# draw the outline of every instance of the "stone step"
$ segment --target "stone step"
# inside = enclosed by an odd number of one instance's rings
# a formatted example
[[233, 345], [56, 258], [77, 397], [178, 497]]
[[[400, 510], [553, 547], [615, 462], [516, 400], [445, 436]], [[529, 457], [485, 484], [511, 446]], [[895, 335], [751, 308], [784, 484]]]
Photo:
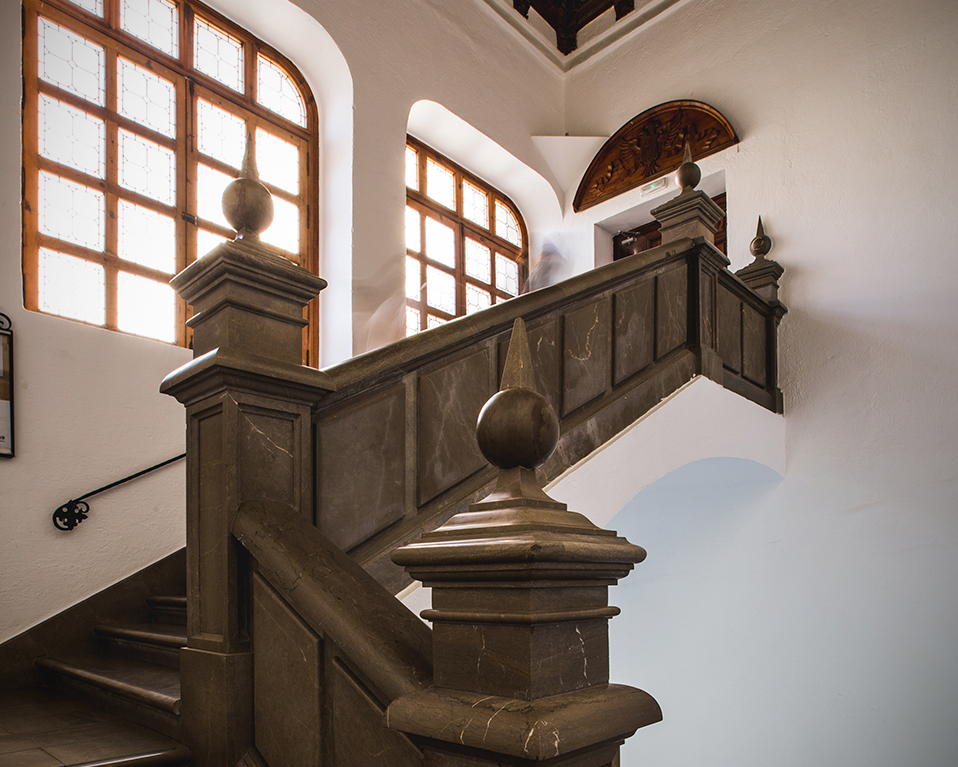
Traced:
[[185, 626], [187, 618], [187, 601], [185, 596], [152, 596], [147, 598], [147, 602], [153, 621], [157, 623], [173, 625]]
[[102, 650], [121, 656], [178, 669], [180, 648], [186, 645], [186, 631], [184, 626], [155, 623], [145, 624], [101, 625], [94, 627], [94, 633], [98, 638]]
[[175, 738], [180, 736], [180, 682], [179, 671], [168, 667], [104, 653], [60, 659], [48, 657], [38, 658], [35, 662], [52, 685], [84, 694], [111, 713], [127, 718]]
[[40, 687], [13, 690], [0, 690], [0, 765], [66, 765], [70, 767], [181, 767], [191, 764], [189, 750], [171, 738], [108, 713], [92, 709], [87, 701], [63, 691]]

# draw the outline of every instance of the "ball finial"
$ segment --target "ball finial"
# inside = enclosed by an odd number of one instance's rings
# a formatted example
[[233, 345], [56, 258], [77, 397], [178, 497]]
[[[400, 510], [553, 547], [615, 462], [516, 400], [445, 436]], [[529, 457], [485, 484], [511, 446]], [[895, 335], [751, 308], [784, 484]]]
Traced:
[[480, 412], [477, 425], [477, 440], [480, 450], [489, 462], [501, 469], [524, 468], [533, 469], [543, 464], [554, 451], [559, 435], [559, 423], [555, 412], [548, 400], [536, 391], [526, 330], [522, 319], [516, 319], [501, 382], [501, 390], [488, 400]]
[[252, 133], [248, 134], [241, 176], [229, 184], [224, 192], [222, 204], [224, 215], [237, 234], [236, 239], [258, 239], [260, 233], [266, 230], [272, 222], [274, 211], [272, 198], [270, 192], [259, 180], [256, 166]]
[[701, 180], [701, 170], [692, 160], [690, 145], [687, 141], [684, 148], [684, 157], [683, 162], [676, 173], [676, 180], [680, 187], [682, 193], [691, 192]]

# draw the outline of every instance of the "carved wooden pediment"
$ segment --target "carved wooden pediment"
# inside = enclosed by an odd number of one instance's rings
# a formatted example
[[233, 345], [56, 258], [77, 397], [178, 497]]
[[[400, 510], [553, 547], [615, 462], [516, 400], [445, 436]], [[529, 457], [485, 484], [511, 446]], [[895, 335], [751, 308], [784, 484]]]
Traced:
[[722, 150], [738, 142], [738, 137], [726, 118], [711, 106], [698, 101], [671, 101], [652, 108], [636, 116], [617, 131], [599, 150], [580, 183], [572, 206], [577, 213], [678, 168], [682, 161], [685, 141], [689, 142], [693, 158], [697, 160]]

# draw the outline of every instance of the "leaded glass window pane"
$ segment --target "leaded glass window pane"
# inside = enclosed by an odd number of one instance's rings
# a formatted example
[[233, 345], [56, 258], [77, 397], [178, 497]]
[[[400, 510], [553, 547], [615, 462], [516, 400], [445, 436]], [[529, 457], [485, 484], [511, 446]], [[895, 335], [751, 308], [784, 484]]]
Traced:
[[102, 18], [103, 14], [103, 0], [71, 0], [71, 2], [79, 7], [88, 11]]
[[455, 277], [451, 274], [432, 266], [427, 266], [426, 282], [428, 301], [430, 306], [448, 314], [456, 314], [456, 286]]
[[179, 34], [179, 19], [176, 5], [168, 0], [120, 0], [120, 28], [176, 59], [179, 54], [178, 40]]
[[257, 165], [261, 181], [268, 183], [293, 194], [298, 194], [299, 190], [300, 164], [300, 153], [298, 147], [264, 130], [257, 128], [255, 141]]
[[407, 256], [405, 268], [405, 291], [406, 297], [416, 301], [420, 300], [421, 294], [421, 262], [417, 259]]
[[234, 178], [211, 167], [201, 164], [198, 168], [197, 191], [197, 213], [200, 218], [220, 225], [227, 228], [232, 229], [222, 210], [222, 199], [224, 191]]
[[427, 317], [427, 328], [432, 329], [440, 326], [446, 324], [447, 320], [444, 319], [435, 315], [429, 314]]
[[241, 117], [220, 108], [201, 98], [197, 104], [198, 126], [198, 148], [200, 152], [236, 168], [241, 166], [246, 144], [246, 121]]
[[119, 184], [125, 188], [152, 198], [162, 203], [172, 206], [175, 201], [175, 179], [176, 159], [173, 151], [121, 128], [118, 132], [119, 148]]
[[426, 242], [425, 253], [429, 258], [450, 267], [455, 267], [455, 234], [453, 229], [432, 218], [427, 217], [425, 223]]
[[415, 308], [406, 306], [406, 335], [407, 337], [416, 333], [420, 330], [421, 315], [419, 310]]
[[98, 178], [103, 178], [105, 174], [105, 122], [56, 99], [40, 94], [38, 102], [39, 121], [38, 126], [38, 146], [40, 155], [49, 159]]
[[471, 284], [467, 283], [465, 292], [466, 298], [466, 314], [470, 314], [477, 311], [490, 307], [492, 304], [492, 298], [489, 292]]
[[496, 220], [496, 234], [517, 247], [522, 247], [522, 239], [518, 222], [515, 216], [507, 206], [497, 200], [495, 204]]
[[489, 227], [489, 216], [488, 197], [487, 193], [467, 181], [463, 181], [463, 216], [469, 220], [485, 228]]
[[176, 132], [176, 91], [174, 83], [158, 76], [138, 65], [120, 57], [117, 62], [118, 86], [118, 113], [146, 127], [170, 137], [174, 137]]
[[105, 199], [102, 192], [49, 173], [41, 172], [39, 176], [39, 195], [40, 203], [39, 220], [40, 232], [97, 251], [103, 251], [105, 247]]
[[119, 330], [171, 343], [176, 340], [176, 329], [175, 293], [170, 286], [147, 278], [121, 271], [118, 276], [117, 320]]
[[220, 235], [203, 229], [197, 229], [197, 257], [200, 258], [208, 254], [219, 245], [227, 240]]
[[194, 67], [235, 91], [244, 92], [244, 55], [243, 42], [197, 16], [194, 20]]
[[518, 294], [518, 264], [510, 258], [497, 253], [496, 256], [496, 285], [498, 289], [514, 296]]
[[85, 260], [44, 248], [39, 249], [39, 307], [41, 311], [102, 326], [105, 321], [105, 272], [102, 266]]
[[105, 52], [102, 47], [69, 30], [41, 17], [39, 21], [38, 72], [40, 79], [100, 106], [105, 106], [105, 89], [106, 85]]
[[407, 205], [405, 212], [405, 237], [406, 249], [418, 252], [422, 252], [421, 233], [421, 215], [417, 210]]
[[406, 187], [419, 191], [419, 178], [418, 151], [407, 145], [405, 153], [405, 165]]
[[275, 63], [264, 56], [259, 55], [257, 62], [258, 79], [257, 90], [257, 99], [260, 104], [290, 121], [302, 127], [306, 127], [306, 111], [304, 102], [298, 87], [287, 73]]
[[300, 212], [298, 206], [285, 200], [273, 196], [274, 216], [271, 226], [262, 233], [261, 237], [264, 242], [294, 254], [299, 253], [300, 223]]
[[428, 159], [426, 165], [427, 169], [426, 180], [426, 194], [432, 199], [450, 209], [455, 209], [456, 204], [455, 197], [455, 178], [453, 173], [433, 160]]
[[465, 271], [468, 276], [481, 280], [487, 283], [491, 283], [491, 256], [490, 249], [477, 241], [467, 237], [465, 241]]
[[118, 206], [118, 254], [122, 259], [171, 274], [176, 271], [176, 225], [173, 218], [145, 207], [120, 199]]

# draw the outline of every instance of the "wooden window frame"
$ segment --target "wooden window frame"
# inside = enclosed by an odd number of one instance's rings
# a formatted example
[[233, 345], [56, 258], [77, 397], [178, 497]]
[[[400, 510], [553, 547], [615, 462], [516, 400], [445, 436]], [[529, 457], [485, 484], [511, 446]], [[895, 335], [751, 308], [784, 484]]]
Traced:
[[[104, 267], [106, 287], [105, 325], [93, 325], [120, 332], [117, 321], [117, 278], [122, 271], [163, 283], [197, 259], [197, 237], [200, 228], [231, 240], [232, 230], [198, 217], [197, 182], [200, 163], [235, 176], [237, 170], [199, 152], [197, 137], [199, 99], [204, 99], [245, 120], [248, 132], [260, 127], [299, 148], [299, 193], [294, 195], [267, 183], [273, 196], [296, 204], [300, 211], [299, 254], [276, 251], [317, 274], [318, 270], [318, 111], [306, 79], [286, 57], [214, 10], [194, 0], [173, 0], [178, 12], [178, 56], [174, 58], [123, 30], [120, 25], [120, 0], [103, 0], [104, 13], [101, 18], [66, 0], [23, 0], [23, 285], [25, 308], [40, 313], [39, 252], [44, 246]], [[66, 28], [100, 46], [105, 50], [106, 82], [106, 107], [99, 107], [39, 78], [39, 17]], [[48, 171], [105, 194], [106, 237], [104, 251], [93, 251], [40, 232], [39, 171]], [[104, 121], [106, 134], [105, 178], [97, 178], [39, 155], [39, 95], [43, 93]], [[176, 94], [176, 134], [171, 139], [119, 114], [116, 59], [121, 56], [174, 83]], [[121, 259], [118, 254], [118, 208], [120, 198], [173, 217], [176, 230], [175, 271], [171, 274]], [[120, 128], [175, 151], [175, 204], [171, 206], [118, 185], [118, 132]], [[193, 67], [193, 20], [197, 16], [242, 42], [244, 54], [243, 93], [238, 92]], [[275, 63], [295, 84], [305, 105], [305, 128], [256, 102], [257, 64], [260, 54]], [[303, 362], [315, 366], [318, 361], [318, 300], [314, 299], [303, 313], [310, 321], [303, 338]], [[176, 345], [190, 346], [192, 336], [185, 323], [192, 311], [179, 296], [176, 300]]]
[[[454, 230], [455, 266], [451, 267], [428, 258], [423, 252], [406, 249], [406, 257], [418, 260], [420, 268], [420, 296], [418, 300], [406, 296], [406, 306], [420, 312], [420, 330], [428, 329], [428, 318], [431, 314], [444, 322], [466, 314], [466, 284], [474, 285], [490, 293], [494, 304], [516, 296], [501, 289], [496, 283], [496, 253], [503, 254], [518, 265], [518, 289], [516, 295], [522, 293], [528, 273], [528, 235], [525, 223], [515, 203], [499, 190], [417, 139], [407, 135], [407, 145], [417, 152], [419, 190], [406, 186], [406, 205], [420, 212], [420, 242], [425, 243], [425, 224], [427, 217], [437, 220]], [[429, 305], [426, 283], [426, 266], [432, 266], [454, 276], [456, 285], [456, 311], [453, 315]], [[455, 208], [448, 208], [425, 194], [427, 160], [432, 160], [454, 175]], [[467, 236], [490, 249], [490, 281], [486, 282], [465, 273], [465, 244]], [[486, 229], [463, 215], [463, 181], [487, 193], [489, 225]], [[505, 205], [517, 220], [522, 246], [517, 246], [495, 233], [495, 202]]]

